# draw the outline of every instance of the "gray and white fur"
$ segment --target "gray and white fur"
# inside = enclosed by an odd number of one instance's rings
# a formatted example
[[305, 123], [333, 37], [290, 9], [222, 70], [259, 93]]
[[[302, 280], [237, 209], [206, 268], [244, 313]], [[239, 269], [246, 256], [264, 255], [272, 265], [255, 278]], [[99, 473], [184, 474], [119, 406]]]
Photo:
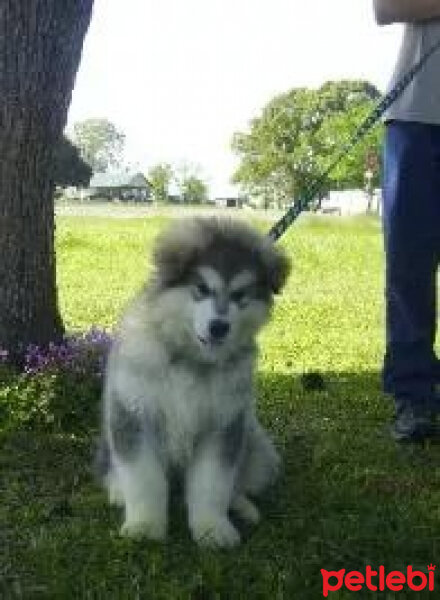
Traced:
[[270, 314], [273, 297], [284, 285], [289, 269], [286, 255], [268, 239], [241, 222], [214, 218], [197, 218], [180, 220], [158, 238], [153, 256], [154, 272], [150, 281], [129, 306], [122, 318], [107, 365], [103, 403], [102, 450], [106, 457], [103, 476], [111, 501], [124, 506], [125, 518], [121, 531], [123, 535], [163, 540], [166, 536], [170, 473], [179, 470], [182, 475], [189, 526], [193, 537], [199, 544], [217, 547], [233, 546], [240, 541], [239, 533], [229, 519], [229, 510], [248, 522], [258, 522], [259, 512], [250, 497], [258, 496], [275, 478], [279, 469], [279, 457], [268, 435], [256, 418], [253, 378], [256, 354], [255, 336]]

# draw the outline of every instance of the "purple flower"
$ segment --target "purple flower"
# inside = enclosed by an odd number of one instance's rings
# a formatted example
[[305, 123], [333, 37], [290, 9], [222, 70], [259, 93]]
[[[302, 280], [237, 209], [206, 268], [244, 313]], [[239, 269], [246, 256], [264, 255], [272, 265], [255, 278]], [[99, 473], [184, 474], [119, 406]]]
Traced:
[[7, 362], [9, 354], [7, 350], [0, 347], [0, 364], [4, 364]]
[[66, 336], [59, 344], [51, 343], [45, 348], [41, 348], [35, 345], [28, 346], [25, 356], [25, 373], [31, 375], [50, 370], [58, 370], [71, 372], [80, 375], [90, 374], [101, 379], [107, 355], [113, 339], [107, 331], [93, 327], [90, 331]]

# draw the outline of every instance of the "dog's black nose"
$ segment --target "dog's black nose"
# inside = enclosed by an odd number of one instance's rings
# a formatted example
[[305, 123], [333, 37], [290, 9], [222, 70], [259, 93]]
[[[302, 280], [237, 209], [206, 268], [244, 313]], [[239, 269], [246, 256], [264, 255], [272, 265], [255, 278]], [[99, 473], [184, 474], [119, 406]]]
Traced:
[[225, 338], [228, 333], [230, 328], [230, 324], [223, 320], [218, 319], [214, 319], [214, 320], [210, 322], [209, 329], [210, 334], [211, 338], [217, 341], [220, 341]]

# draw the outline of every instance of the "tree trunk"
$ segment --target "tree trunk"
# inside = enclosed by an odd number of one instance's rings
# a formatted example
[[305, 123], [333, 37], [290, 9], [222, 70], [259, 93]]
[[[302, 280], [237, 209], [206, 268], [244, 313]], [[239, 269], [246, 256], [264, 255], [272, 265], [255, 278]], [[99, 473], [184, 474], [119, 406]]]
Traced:
[[16, 361], [30, 343], [43, 345], [60, 337], [63, 330], [57, 302], [54, 239], [54, 206], [53, 153], [65, 126], [76, 72], [79, 64], [84, 37], [90, 22], [93, 0], [0, 0], [0, 346], [8, 350]]

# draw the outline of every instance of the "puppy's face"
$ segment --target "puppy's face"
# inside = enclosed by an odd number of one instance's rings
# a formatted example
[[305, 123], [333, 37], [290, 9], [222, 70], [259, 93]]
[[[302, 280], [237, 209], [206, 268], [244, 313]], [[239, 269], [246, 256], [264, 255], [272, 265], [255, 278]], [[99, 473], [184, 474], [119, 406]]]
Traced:
[[241, 270], [229, 277], [224, 276], [212, 266], [200, 266], [191, 275], [185, 287], [188, 299], [189, 321], [192, 330], [193, 340], [203, 358], [209, 362], [228, 357], [238, 348], [251, 344], [257, 332], [266, 320], [269, 312], [269, 304], [253, 272], [247, 269]]
[[289, 264], [285, 255], [265, 238], [244, 224], [220, 219], [195, 219], [183, 221], [160, 238], [155, 250], [155, 261], [156, 319], [166, 343], [195, 360], [206, 362], [220, 362], [249, 347], [270, 313], [273, 297], [284, 285], [289, 269]]

